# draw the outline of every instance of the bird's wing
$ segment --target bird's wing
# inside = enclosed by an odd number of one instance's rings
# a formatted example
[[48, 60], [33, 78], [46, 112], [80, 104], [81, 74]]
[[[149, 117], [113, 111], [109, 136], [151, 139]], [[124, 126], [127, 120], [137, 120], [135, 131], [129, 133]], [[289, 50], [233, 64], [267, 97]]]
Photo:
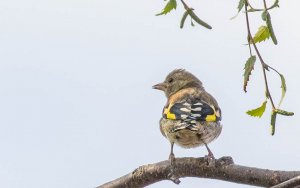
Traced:
[[206, 122], [219, 121], [221, 120], [221, 114], [220, 110], [204, 101], [198, 98], [186, 98], [188, 99], [182, 101], [171, 104], [166, 108], [164, 110], [164, 118], [176, 120], [182, 120], [182, 123], [178, 126], [174, 127], [174, 131], [177, 131], [182, 129], [187, 128], [191, 130], [197, 130], [196, 124], [197, 122], [206, 121]]

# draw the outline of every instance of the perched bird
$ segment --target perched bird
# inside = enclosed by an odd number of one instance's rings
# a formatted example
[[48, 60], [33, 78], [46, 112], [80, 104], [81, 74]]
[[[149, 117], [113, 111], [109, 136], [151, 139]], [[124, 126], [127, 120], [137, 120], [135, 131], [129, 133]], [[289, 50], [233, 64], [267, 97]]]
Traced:
[[164, 82], [157, 84], [152, 87], [155, 89], [162, 90], [165, 94], [167, 98], [167, 102], [163, 109], [162, 117], [160, 120], [160, 130], [163, 136], [164, 136], [171, 142], [171, 150], [169, 158], [173, 164], [175, 158], [173, 150], [174, 143], [185, 148], [191, 148], [203, 145], [208, 149], [208, 157], [215, 159], [214, 158], [213, 154], [207, 145], [209, 143], [215, 139], [220, 135], [222, 128], [220, 123], [221, 117], [221, 110], [213, 96], [206, 92], [200, 80], [192, 74], [182, 69], [176, 69], [167, 76]]

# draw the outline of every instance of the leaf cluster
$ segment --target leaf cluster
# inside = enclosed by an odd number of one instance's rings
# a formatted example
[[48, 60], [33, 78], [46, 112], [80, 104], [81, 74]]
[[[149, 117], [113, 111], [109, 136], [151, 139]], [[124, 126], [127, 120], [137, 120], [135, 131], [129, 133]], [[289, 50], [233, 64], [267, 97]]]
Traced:
[[[258, 43], [263, 42], [270, 38], [276, 46], [278, 43], [277, 39], [275, 35], [271, 21], [271, 17], [269, 11], [274, 8], [279, 7], [278, 2], [280, 1], [276, 0], [272, 6], [268, 8], [265, 0], [263, 0], [264, 4], [264, 9], [255, 9], [250, 5], [248, 0], [240, 0], [237, 8], [239, 13], [244, 6], [245, 12], [247, 25], [248, 35], [247, 40], [248, 38], [248, 44], [250, 53], [250, 57], [248, 59], [245, 64], [244, 73], [244, 82], [243, 87], [245, 92], [247, 92], [247, 86], [250, 79], [250, 76], [255, 64], [256, 56], [252, 54], [251, 48], [253, 46], [258, 56], [261, 63], [264, 77], [265, 87], [266, 91], [265, 92], [266, 98], [260, 107], [247, 111], [246, 113], [251, 116], [260, 118], [264, 113], [266, 108], [267, 102], [269, 99], [272, 106], [271, 117], [271, 135], [275, 135], [275, 127], [277, 114], [286, 116], [290, 116], [294, 114], [293, 112], [290, 112], [280, 109], [279, 108], [285, 96], [287, 89], [286, 82], [284, 76], [275, 69], [265, 63], [256, 45]], [[270, 71], [270, 69], [278, 74], [280, 78], [281, 82], [281, 88], [282, 92], [280, 100], [278, 107], [275, 107], [271, 94], [269, 90], [268, 82], [267, 78], [266, 71]], [[249, 19], [248, 12], [258, 12], [260, 11], [262, 12], [261, 17], [265, 25], [260, 26], [254, 37], [252, 37], [250, 29]]]
[[[254, 69], [256, 60], [259, 59], [262, 69], [264, 77], [265, 87], [265, 94], [266, 98], [260, 107], [247, 111], [246, 113], [251, 116], [260, 118], [264, 113], [269, 100], [272, 107], [271, 116], [271, 135], [274, 135], [275, 131], [275, 126], [277, 114], [287, 116], [293, 115], [293, 113], [280, 109], [280, 105], [281, 105], [285, 96], [287, 89], [286, 82], [284, 76], [278, 71], [264, 62], [263, 58], [256, 45], [256, 44], [267, 41], [271, 38], [273, 43], [277, 45], [278, 43], [271, 20], [271, 16], [269, 12], [271, 10], [279, 7], [279, 0], [275, 0], [271, 6], [267, 7], [266, 0], [262, 0], [264, 4], [264, 8], [255, 8], [250, 4], [249, 0], [239, 0], [237, 8], [237, 15], [230, 19], [233, 19], [238, 16], [239, 13], [241, 13], [244, 7], [247, 26], [247, 40], [249, 48], [250, 56], [247, 60], [244, 67], [244, 72], [243, 76], [244, 78], [243, 89], [246, 93], [249, 80]], [[278, 74], [280, 78], [281, 82], [281, 97], [277, 108], [275, 105], [272, 96], [269, 89], [267, 76], [266, 72], [271, 70]], [[191, 19], [191, 25], [194, 26], [194, 22], [208, 29], [212, 29], [212, 27], [197, 16], [193, 8], [189, 7], [184, 0], [180, 0], [185, 10], [181, 19], [180, 24], [180, 28], [184, 27], [186, 20], [189, 16]], [[254, 13], [260, 11], [263, 24], [259, 27], [253, 38], [250, 30], [249, 13]], [[165, 6], [161, 12], [155, 15], [158, 15], [156, 16], [165, 15], [169, 13], [177, 8], [177, 0], [168, 0]], [[256, 55], [252, 55], [252, 48], [254, 48]]]
[[[184, 7], [185, 11], [181, 19], [180, 24], [180, 28], [183, 28], [186, 20], [188, 16], [191, 18], [191, 25], [194, 26], [194, 21], [200, 25], [208, 29], [212, 29], [212, 27], [207, 23], [201, 19], [195, 14], [194, 9], [189, 7], [183, 0], [181, 0], [182, 3]], [[175, 0], [169, 0], [163, 9], [160, 13], [156, 14], [156, 16], [165, 15], [169, 13], [177, 8], [177, 1]]]

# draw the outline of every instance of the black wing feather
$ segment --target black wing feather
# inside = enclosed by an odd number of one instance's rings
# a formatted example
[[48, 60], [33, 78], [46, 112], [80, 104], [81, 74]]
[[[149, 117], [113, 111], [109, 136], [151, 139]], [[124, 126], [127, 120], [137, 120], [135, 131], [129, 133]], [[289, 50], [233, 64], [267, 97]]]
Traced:
[[215, 114], [215, 110], [207, 103], [206, 102], [199, 99], [190, 100], [190, 99], [185, 101], [174, 103], [170, 109], [170, 113], [171, 113], [175, 114], [176, 120], [182, 120], [181, 124], [173, 128], [172, 132], [175, 132], [186, 128], [195, 131], [197, 131], [196, 122], [199, 121], [206, 121], [206, 117], [209, 115], [213, 115]]

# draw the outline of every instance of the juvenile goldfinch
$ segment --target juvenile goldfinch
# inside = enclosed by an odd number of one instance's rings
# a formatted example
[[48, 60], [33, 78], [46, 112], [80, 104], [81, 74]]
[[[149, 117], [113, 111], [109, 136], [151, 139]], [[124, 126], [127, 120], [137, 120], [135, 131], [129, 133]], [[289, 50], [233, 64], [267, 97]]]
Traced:
[[163, 136], [164, 136], [171, 142], [171, 150], [169, 158], [172, 164], [175, 158], [173, 151], [174, 143], [185, 148], [191, 148], [205, 145], [208, 151], [208, 157], [214, 158], [213, 154], [207, 145], [209, 143], [215, 139], [220, 135], [222, 128], [220, 123], [221, 117], [221, 110], [216, 100], [210, 94], [205, 91], [201, 81], [192, 74], [182, 69], [176, 69], [167, 76], [164, 82], [157, 84], [152, 87], [155, 89], [162, 90], [165, 94], [167, 98], [167, 102], [163, 109], [162, 117], [160, 120], [160, 130]]

